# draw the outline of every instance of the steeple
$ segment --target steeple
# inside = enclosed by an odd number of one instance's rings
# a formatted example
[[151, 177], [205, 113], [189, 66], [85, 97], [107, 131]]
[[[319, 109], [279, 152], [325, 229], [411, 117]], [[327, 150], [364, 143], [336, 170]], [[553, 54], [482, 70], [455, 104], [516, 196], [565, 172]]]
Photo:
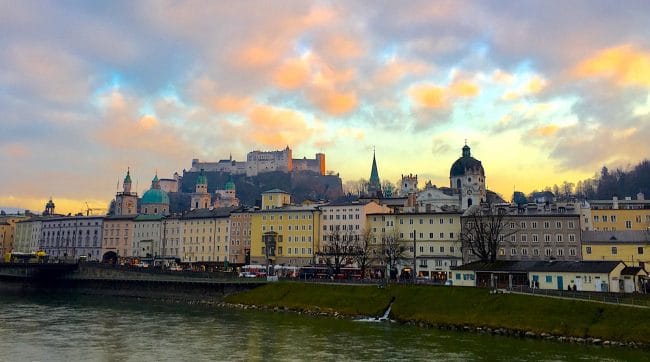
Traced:
[[373, 159], [370, 177], [368, 187], [368, 194], [371, 196], [381, 196], [381, 192], [382, 193], [380, 180], [378, 174], [377, 164], [376, 161], [375, 152], [373, 149]]
[[130, 175], [130, 168], [127, 168], [127, 173], [124, 179], [123, 184], [123, 189], [124, 193], [128, 194], [131, 190], [132, 182]]

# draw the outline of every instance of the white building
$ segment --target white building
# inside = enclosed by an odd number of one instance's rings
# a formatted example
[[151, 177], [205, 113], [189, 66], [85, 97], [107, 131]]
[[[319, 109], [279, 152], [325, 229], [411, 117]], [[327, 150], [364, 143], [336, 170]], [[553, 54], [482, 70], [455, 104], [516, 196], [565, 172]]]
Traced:
[[65, 217], [55, 217], [42, 219], [41, 226], [41, 238], [42, 242], [41, 247], [46, 253], [55, 258], [87, 256], [91, 260], [101, 260], [101, 251], [102, 235], [103, 217], [99, 216], [69, 216]]

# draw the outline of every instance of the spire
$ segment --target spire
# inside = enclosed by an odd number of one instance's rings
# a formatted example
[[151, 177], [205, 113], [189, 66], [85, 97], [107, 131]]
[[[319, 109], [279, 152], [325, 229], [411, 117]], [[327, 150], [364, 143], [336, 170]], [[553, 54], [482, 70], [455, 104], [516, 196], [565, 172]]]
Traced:
[[470, 148], [467, 144], [465, 144], [462, 149], [462, 157], [471, 157]]
[[379, 177], [375, 154], [375, 150], [373, 148], [373, 159], [370, 177], [368, 187], [368, 193], [373, 196], [381, 194], [381, 185]]
[[127, 173], [124, 179], [124, 183], [131, 183], [132, 181], [130, 175], [130, 167], [127, 167]]

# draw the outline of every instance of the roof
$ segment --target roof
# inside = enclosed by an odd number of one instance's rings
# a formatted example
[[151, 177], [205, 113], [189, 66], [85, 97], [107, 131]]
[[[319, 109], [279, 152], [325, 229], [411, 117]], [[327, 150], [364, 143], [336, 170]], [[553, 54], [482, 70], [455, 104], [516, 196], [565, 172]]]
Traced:
[[137, 215], [110, 215], [110, 216], [103, 217], [105, 221], [122, 220], [131, 220], [135, 219]]
[[470, 150], [469, 146], [465, 145], [463, 148], [462, 156], [452, 164], [450, 171], [450, 177], [460, 176], [464, 176], [468, 170], [474, 170], [479, 172], [481, 176], [485, 175], [484, 169], [481, 162], [475, 158], [471, 157]]
[[287, 192], [276, 188], [277, 189], [273, 189], [263, 192], [262, 193], [262, 194], [273, 193], [278, 193], [291, 194]]
[[261, 212], [265, 213], [274, 212], [291, 212], [310, 211], [308, 212], [320, 211], [319, 207], [314, 205], [299, 205], [301, 206], [293, 205], [288, 205], [288, 206], [272, 208], [270, 209], [265, 209], [257, 211], [255, 212]]
[[183, 215], [180, 219], [192, 219], [213, 218], [225, 218], [229, 217], [232, 212], [239, 208], [234, 207], [229, 208], [223, 208], [201, 209], [195, 209]]
[[364, 206], [372, 202], [373, 202], [377, 203], [373, 200], [365, 199], [356, 199], [352, 200], [344, 198], [342, 198], [330, 202], [326, 204], [321, 206], [322, 207], [348, 206]]
[[165, 216], [161, 215], [149, 215], [142, 214], [137, 216], [133, 219], [136, 221], [159, 221], [165, 218]]
[[609, 273], [621, 263], [620, 261], [501, 261], [489, 262], [478, 261], [451, 268], [453, 270], [464, 270], [494, 272], [570, 272], [593, 273]]
[[634, 231], [631, 230], [627, 231], [583, 231], [581, 237], [582, 242], [610, 243], [625, 242], [650, 242], [650, 232], [644, 231]]

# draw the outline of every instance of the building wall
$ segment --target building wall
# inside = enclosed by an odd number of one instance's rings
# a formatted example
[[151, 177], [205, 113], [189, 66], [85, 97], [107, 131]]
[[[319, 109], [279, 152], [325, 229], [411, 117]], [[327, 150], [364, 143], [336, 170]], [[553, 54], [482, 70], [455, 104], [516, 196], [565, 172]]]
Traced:
[[363, 233], [367, 226], [367, 214], [388, 213], [392, 211], [388, 206], [380, 205], [373, 201], [365, 204], [360, 204], [332, 205], [334, 206], [326, 205], [320, 207], [321, 213], [321, 219], [320, 240], [322, 245], [327, 244], [328, 239], [338, 234], [341, 237], [352, 238], [358, 241], [363, 237]]
[[89, 260], [101, 260], [103, 221], [103, 217], [72, 216], [74, 217], [61, 217], [45, 219], [42, 222], [41, 232], [43, 243], [43, 248], [47, 254], [54, 258], [89, 256]]
[[319, 249], [320, 211], [314, 207], [288, 207], [281, 209], [272, 209], [253, 212], [251, 222], [251, 264], [267, 264], [265, 248], [262, 238], [263, 234], [270, 231], [277, 232], [283, 241], [277, 244], [275, 263], [296, 266], [307, 265], [313, 263], [314, 253]]
[[266, 192], [262, 194], [262, 209], [266, 210], [274, 208], [280, 208], [286, 205], [289, 205], [291, 201], [291, 197], [290, 194], [283, 192]]
[[582, 252], [583, 260], [591, 260], [622, 261], [629, 266], [650, 265], [650, 243], [646, 242], [613, 242], [609, 243], [591, 242], [583, 242], [582, 247]]
[[230, 219], [230, 247], [229, 260], [233, 263], [240, 264], [244, 264], [246, 259], [246, 252], [250, 253], [251, 245], [251, 232], [252, 214], [249, 212], [236, 212], [231, 214]]
[[650, 226], [650, 209], [591, 209], [591, 215], [593, 226], [593, 230], [600, 231], [646, 230], [649, 230]]
[[247, 154], [247, 160], [244, 162], [238, 162], [231, 160], [222, 160], [218, 162], [202, 162], [198, 159], [193, 159], [192, 162], [191, 172], [197, 172], [203, 169], [206, 171], [216, 171], [227, 172], [233, 174], [245, 174], [248, 176], [255, 176], [260, 173], [277, 171], [288, 172], [295, 170], [308, 170], [324, 175], [325, 173], [325, 154], [321, 153], [317, 153], [314, 159], [292, 159], [292, 149], [288, 147], [284, 149], [276, 151], [252, 151]]
[[181, 219], [182, 246], [181, 259], [184, 262], [221, 262], [228, 261], [230, 233], [230, 221], [227, 215], [222, 217]]
[[31, 250], [32, 228], [32, 220], [24, 220], [16, 223], [15, 226], [14, 247], [14, 251], [21, 252], [26, 252], [37, 251], [35, 250]]
[[135, 225], [133, 219], [119, 219], [105, 218], [103, 224], [103, 230], [102, 232], [103, 238], [101, 250], [101, 258], [106, 252], [113, 251], [120, 257], [129, 257], [133, 255], [133, 240]]
[[161, 256], [161, 248], [160, 250], [162, 231], [162, 217], [161, 219], [151, 220], [134, 220], [134, 230], [132, 246], [132, 256], [138, 258]]
[[28, 219], [23, 215], [13, 215], [9, 216], [4, 216], [0, 217], [0, 256], [10, 252], [14, 250], [15, 235], [16, 227], [16, 223], [19, 221]]
[[163, 227], [164, 231], [162, 243], [162, 256], [168, 258], [166, 257], [171, 257], [180, 258], [182, 254], [182, 245], [181, 238], [182, 233], [181, 222], [178, 217], [168, 217], [163, 222]]
[[380, 247], [382, 235], [388, 235], [394, 231], [406, 247], [405, 259], [401, 263], [402, 268], [413, 268], [413, 241], [415, 237], [415, 250], [416, 262], [415, 271], [417, 275], [443, 281], [449, 278], [450, 267], [462, 264], [462, 255], [460, 239], [461, 213], [415, 213], [411, 214], [371, 214], [367, 216], [370, 229], [376, 239], [376, 246]]

